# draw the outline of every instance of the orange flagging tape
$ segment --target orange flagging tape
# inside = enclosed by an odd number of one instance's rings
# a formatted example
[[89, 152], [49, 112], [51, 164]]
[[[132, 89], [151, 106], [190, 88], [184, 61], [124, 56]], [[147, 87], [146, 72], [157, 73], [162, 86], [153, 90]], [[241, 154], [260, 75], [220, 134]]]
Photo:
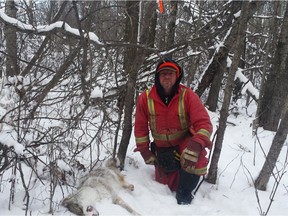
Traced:
[[164, 13], [163, 1], [162, 0], [158, 0], [158, 2], [159, 10], [161, 14]]

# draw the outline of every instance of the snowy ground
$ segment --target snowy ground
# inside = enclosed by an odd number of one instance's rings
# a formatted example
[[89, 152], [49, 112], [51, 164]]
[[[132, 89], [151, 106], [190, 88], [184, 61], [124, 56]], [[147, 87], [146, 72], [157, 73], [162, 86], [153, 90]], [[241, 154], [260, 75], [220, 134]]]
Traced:
[[[154, 171], [152, 166], [145, 165], [139, 153], [134, 153], [134, 137], [131, 138], [131, 143], [129, 147], [125, 170], [123, 172], [129, 182], [134, 184], [135, 188], [133, 192], [120, 191], [120, 195], [127, 202], [138, 212], [142, 215], [259, 215], [259, 209], [266, 213], [270, 200], [270, 195], [274, 182], [271, 177], [267, 192], [258, 191], [260, 207], [257, 202], [255, 190], [253, 186], [251, 177], [256, 178], [263, 165], [265, 158], [258, 142], [252, 135], [252, 130], [251, 125], [254, 113], [250, 111], [251, 117], [247, 117], [245, 110], [243, 108], [237, 118], [233, 116], [229, 117], [229, 122], [234, 123], [227, 126], [221, 157], [219, 162], [218, 179], [217, 184], [213, 185], [205, 182], [202, 184], [191, 205], [183, 206], [177, 205], [175, 198], [175, 193], [171, 192], [167, 186], [158, 183], [154, 181]], [[288, 215], [288, 178], [286, 173], [281, 181], [268, 215]], [[23, 191], [17, 191], [15, 204], [11, 207], [11, 211], [8, 211], [9, 187], [2, 186], [0, 201], [0, 215], [24, 215], [22, 199], [23, 197]], [[49, 208], [43, 201], [48, 193], [49, 187], [40, 185], [36, 188], [38, 196], [37, 198], [31, 197], [32, 203], [30, 209], [29, 214], [34, 215], [52, 215], [47, 213]], [[121, 207], [111, 204], [111, 200], [106, 199], [96, 204], [100, 215], [129, 215], [129, 213]], [[267, 152], [271, 144], [274, 133], [269, 132], [259, 129], [258, 134], [263, 148]], [[59, 203], [63, 197], [62, 191], [58, 190], [55, 196], [55, 201], [56, 211], [53, 215], [73, 215], [60, 205]], [[287, 144], [285, 144], [277, 165], [279, 169], [283, 169], [287, 153]], [[215, 130], [218, 118], [214, 113], [210, 113]]]

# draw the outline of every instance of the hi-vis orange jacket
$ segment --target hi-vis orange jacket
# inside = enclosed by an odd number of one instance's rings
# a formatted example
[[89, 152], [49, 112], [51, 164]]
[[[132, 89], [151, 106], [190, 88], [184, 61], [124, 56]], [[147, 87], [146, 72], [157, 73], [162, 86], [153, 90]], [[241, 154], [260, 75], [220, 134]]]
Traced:
[[[145, 151], [149, 149], [150, 137], [150, 131], [155, 143], [157, 147], [169, 147], [179, 145], [182, 143], [187, 136], [191, 136], [191, 132], [199, 134], [209, 140], [212, 130], [212, 125], [208, 114], [199, 97], [189, 88], [180, 84], [178, 89], [178, 93], [174, 96], [168, 106], [165, 105], [157, 93], [155, 84], [151, 89], [144, 92], [138, 97], [134, 130], [136, 141], [136, 151]], [[211, 146], [202, 146], [205, 147], [211, 148]]]

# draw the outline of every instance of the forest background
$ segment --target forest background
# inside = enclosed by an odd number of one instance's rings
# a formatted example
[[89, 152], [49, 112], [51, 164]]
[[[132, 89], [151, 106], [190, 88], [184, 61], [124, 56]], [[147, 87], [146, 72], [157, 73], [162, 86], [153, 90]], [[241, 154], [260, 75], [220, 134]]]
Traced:
[[[213, 137], [214, 146], [206, 182], [216, 184], [218, 175], [218, 163], [229, 116], [239, 116], [239, 100], [245, 99], [247, 109], [251, 103], [257, 103], [257, 112], [251, 128], [253, 135], [261, 147], [261, 142], [258, 138], [258, 128], [273, 131], [275, 135], [263, 166], [254, 182], [255, 189], [266, 191], [270, 176], [279, 185], [287, 166], [287, 158], [281, 162], [283, 168], [275, 168], [280, 153], [284, 145], [288, 131], [288, 101], [287, 97], [288, 65], [288, 1], [163, 1], [164, 11], [159, 11], [159, 1], [19, 1], [0, 1], [0, 65], [1, 88], [0, 105], [0, 171], [1, 185], [10, 185], [9, 209], [13, 204], [16, 188], [22, 187], [25, 191], [24, 201], [28, 213], [30, 201], [30, 190], [37, 181], [44, 182], [50, 186], [50, 212], [55, 211], [54, 193], [58, 186], [64, 184], [74, 186], [77, 176], [98, 166], [109, 156], [117, 157], [120, 162], [120, 168], [125, 170], [125, 161], [133, 127], [135, 103], [140, 92], [153, 85], [155, 65], [162, 57], [170, 57], [179, 62], [184, 71], [183, 83], [191, 87], [199, 96], [209, 111], [219, 115], [218, 125]], [[69, 166], [69, 171], [63, 168]]]

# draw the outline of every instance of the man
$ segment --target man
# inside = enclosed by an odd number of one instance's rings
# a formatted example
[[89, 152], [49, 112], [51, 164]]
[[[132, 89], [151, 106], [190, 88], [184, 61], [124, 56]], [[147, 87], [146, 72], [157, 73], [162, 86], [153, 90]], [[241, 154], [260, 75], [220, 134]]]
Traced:
[[[140, 95], [137, 102], [135, 124], [136, 151], [140, 152], [146, 164], [155, 165], [155, 180], [161, 183], [167, 184], [172, 191], [176, 191], [177, 204], [190, 204], [193, 198], [192, 193], [199, 181], [200, 176], [206, 174], [208, 161], [206, 157], [206, 152], [205, 148], [211, 149], [212, 145], [210, 138], [212, 131], [212, 125], [208, 114], [204, 106], [198, 96], [189, 88], [179, 83], [184, 74], [181, 68], [175, 61], [169, 59], [165, 59], [158, 64], [155, 74], [155, 85], [149, 90], [147, 90]], [[150, 144], [149, 131], [154, 139]]]

